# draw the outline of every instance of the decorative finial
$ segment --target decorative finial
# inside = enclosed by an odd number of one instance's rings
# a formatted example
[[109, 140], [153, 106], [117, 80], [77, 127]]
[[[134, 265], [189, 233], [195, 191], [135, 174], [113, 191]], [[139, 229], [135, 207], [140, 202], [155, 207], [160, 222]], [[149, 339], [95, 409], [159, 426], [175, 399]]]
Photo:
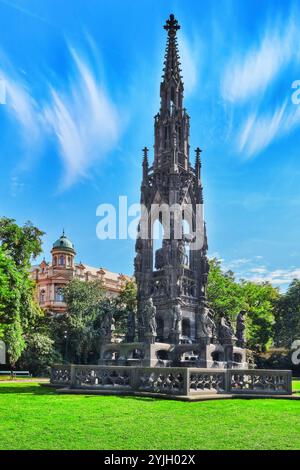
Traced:
[[166, 25], [164, 25], [164, 29], [168, 31], [168, 35], [171, 36], [171, 35], [175, 36], [178, 29], [179, 31], [180, 27], [180, 26], [175, 18], [173, 14], [171, 14], [169, 18], [166, 22]]
[[145, 146], [143, 149], [143, 151], [144, 159], [147, 160], [148, 158], [148, 153], [149, 149]]
[[63, 237], [65, 237], [65, 229], [63, 227], [62, 236]]
[[195, 149], [196, 157], [196, 158], [200, 159], [201, 157], [201, 153], [204, 151], [202, 150], [198, 147]]

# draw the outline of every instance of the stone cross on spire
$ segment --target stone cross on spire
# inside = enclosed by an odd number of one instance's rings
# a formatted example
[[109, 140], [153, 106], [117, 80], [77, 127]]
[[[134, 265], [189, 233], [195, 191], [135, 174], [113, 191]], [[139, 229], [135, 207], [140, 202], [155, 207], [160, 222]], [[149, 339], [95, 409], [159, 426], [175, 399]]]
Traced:
[[168, 31], [168, 35], [171, 36], [176, 35], [177, 30], [180, 29], [180, 26], [178, 22], [175, 18], [173, 14], [171, 14], [169, 18], [166, 22], [166, 24], [164, 27], [164, 29]]

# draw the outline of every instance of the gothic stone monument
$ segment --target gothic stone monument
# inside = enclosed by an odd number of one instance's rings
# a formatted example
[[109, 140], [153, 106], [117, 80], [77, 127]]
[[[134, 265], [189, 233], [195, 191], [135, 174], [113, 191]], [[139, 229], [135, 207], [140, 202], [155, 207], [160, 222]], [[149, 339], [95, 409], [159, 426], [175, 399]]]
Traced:
[[[201, 182], [201, 148], [196, 149], [195, 165], [191, 166], [189, 137], [190, 129], [190, 119], [184, 107], [183, 98], [184, 87], [181, 74], [176, 34], [180, 26], [172, 14], [164, 27], [168, 35], [160, 94], [161, 104], [159, 112], [155, 117], [154, 130], [154, 163], [149, 167], [148, 148], [144, 149], [141, 195], [142, 214], [136, 246], [135, 273], [138, 289], [137, 342], [132, 354], [128, 356], [129, 345], [118, 346], [119, 351], [113, 351], [115, 346], [106, 344], [102, 351], [100, 363], [107, 364], [111, 359], [112, 352], [121, 364], [137, 363], [134, 359], [138, 359], [141, 364], [151, 366], [166, 365], [187, 365], [193, 363], [200, 367], [209, 367], [213, 366], [230, 367], [234, 364], [246, 365], [244, 344], [236, 345], [236, 339], [228, 319], [224, 318], [217, 324], [207, 302], [207, 283], [209, 266], [206, 254], [208, 249], [205, 223], [203, 219], [203, 190]], [[154, 223], [160, 223], [165, 234], [160, 249], [154, 249]], [[132, 331], [126, 335], [132, 345]]]
[[[137, 316], [131, 311], [128, 316], [127, 333], [124, 342], [112, 343], [114, 323], [111, 313], [104, 318], [101, 327], [101, 351], [98, 365], [61, 365], [52, 367], [51, 383], [58, 387], [68, 386], [67, 393], [74, 389], [88, 389], [96, 393], [143, 393], [176, 395], [189, 398], [208, 393], [230, 394], [281, 395], [291, 394], [291, 371], [248, 370], [246, 362], [245, 349], [245, 311], [238, 315], [235, 333], [228, 317], [216, 318], [207, 300], [207, 285], [209, 266], [206, 254], [208, 249], [205, 223], [203, 217], [203, 190], [201, 182], [201, 150], [197, 147], [194, 167], [190, 161], [190, 148], [189, 139], [190, 119], [183, 105], [183, 86], [176, 35], [180, 27], [175, 17], [171, 14], [164, 27], [168, 36], [160, 93], [161, 103], [159, 112], [155, 117], [154, 132], [155, 136], [153, 165], [149, 165], [147, 148], [144, 149], [141, 201], [142, 213], [136, 243], [135, 274], [138, 290], [138, 307]], [[164, 236], [160, 247], [156, 249], [153, 226], [160, 223], [164, 231]]]

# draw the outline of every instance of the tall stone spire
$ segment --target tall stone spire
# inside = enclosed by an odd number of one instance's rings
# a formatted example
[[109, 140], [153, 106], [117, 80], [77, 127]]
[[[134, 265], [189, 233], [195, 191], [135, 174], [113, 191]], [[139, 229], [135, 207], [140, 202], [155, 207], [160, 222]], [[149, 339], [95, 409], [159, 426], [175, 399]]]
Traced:
[[168, 19], [164, 28], [168, 33], [167, 46], [165, 56], [164, 66], [163, 73], [163, 83], [168, 86], [174, 80], [177, 84], [181, 83], [182, 85], [181, 76], [180, 62], [176, 34], [180, 27], [177, 20], [174, 17], [174, 15], [170, 15], [170, 19]]
[[162, 80], [160, 87], [160, 95], [161, 101], [159, 113], [155, 117], [155, 151], [154, 166], [156, 169], [160, 167], [168, 167], [174, 173], [178, 172], [178, 168], [183, 168], [187, 170], [189, 166], [189, 117], [183, 107], [183, 95], [184, 87], [181, 75], [180, 62], [177, 41], [177, 31], [181, 28], [177, 21], [171, 14], [164, 27], [168, 34]]
[[[203, 200], [201, 178], [201, 150], [197, 147], [195, 167], [190, 164], [189, 155], [189, 117], [183, 106], [183, 80], [180, 74], [180, 61], [177, 43], [177, 33], [180, 27], [174, 15], [170, 15], [164, 27], [167, 33], [167, 43], [160, 92], [161, 101], [159, 113], [155, 117], [154, 165], [149, 165], [147, 148], [143, 148], [143, 178], [141, 188], [141, 204], [148, 210], [141, 217], [139, 230], [147, 235], [138, 237], [136, 245], [135, 274], [138, 290], [138, 325], [140, 341], [144, 341], [146, 331], [144, 309], [151, 296], [156, 309], [157, 327], [157, 338], [164, 342], [173, 342], [185, 341], [175, 329], [173, 317], [181, 304], [182, 309], [182, 322], [188, 326], [183, 328], [182, 335], [189, 337], [189, 341], [195, 342], [200, 334], [199, 316], [206, 293], [208, 266], [206, 255], [207, 243], [203, 215], [198, 206]], [[152, 228], [156, 222], [161, 223], [165, 237], [158, 246], [155, 242]], [[170, 208], [170, 217], [164, 217], [166, 208]], [[173, 210], [176, 206], [178, 211]]]

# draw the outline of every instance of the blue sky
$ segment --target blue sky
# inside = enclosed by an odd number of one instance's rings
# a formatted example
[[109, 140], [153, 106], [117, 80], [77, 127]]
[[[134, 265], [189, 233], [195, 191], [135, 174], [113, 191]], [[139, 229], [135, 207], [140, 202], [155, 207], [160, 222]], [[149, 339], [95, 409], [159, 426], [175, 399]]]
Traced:
[[0, 143], [0, 214], [15, 218], [20, 223], [30, 220], [46, 232], [44, 247], [46, 257], [63, 228], [76, 245], [78, 261], [128, 274], [133, 272], [134, 244], [132, 240], [98, 240], [96, 236], [96, 207], [103, 203], [117, 204], [119, 195], [127, 195], [129, 204], [139, 202], [142, 150], [145, 145], [153, 149], [153, 117], [159, 109], [159, 87], [166, 37], [162, 26], [172, 11], [182, 26], [178, 35], [185, 87], [185, 104], [191, 117], [191, 150], [199, 145], [203, 150], [203, 180], [210, 255], [217, 255], [223, 259], [224, 267], [233, 269], [239, 276], [255, 280], [269, 280], [284, 289], [293, 277], [300, 277], [300, 183], [299, 143], [300, 133], [300, 106], [292, 103], [292, 83], [300, 78], [300, 51], [299, 2], [271, 0], [109, 0], [0, 0], [0, 77], [6, 88], [6, 104], [0, 105], [1, 138]]

